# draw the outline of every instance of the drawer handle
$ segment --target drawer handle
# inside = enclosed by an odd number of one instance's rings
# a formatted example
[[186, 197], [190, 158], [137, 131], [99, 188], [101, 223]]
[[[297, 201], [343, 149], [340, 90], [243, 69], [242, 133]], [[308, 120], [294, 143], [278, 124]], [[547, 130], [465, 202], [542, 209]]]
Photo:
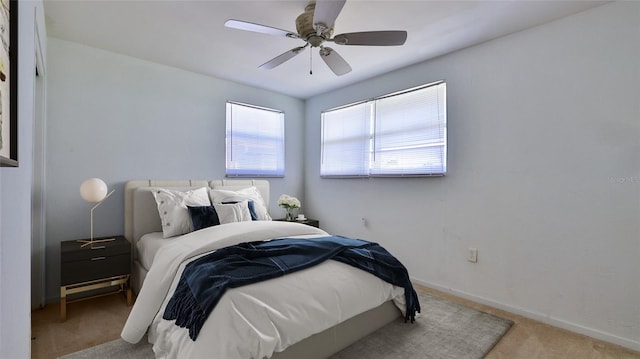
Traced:
[[101, 246], [99, 246], [91, 247], [91, 250], [104, 249], [107, 247], [103, 245]]
[[103, 260], [107, 258], [103, 256], [104, 257], [94, 257], [90, 259], [93, 261]]

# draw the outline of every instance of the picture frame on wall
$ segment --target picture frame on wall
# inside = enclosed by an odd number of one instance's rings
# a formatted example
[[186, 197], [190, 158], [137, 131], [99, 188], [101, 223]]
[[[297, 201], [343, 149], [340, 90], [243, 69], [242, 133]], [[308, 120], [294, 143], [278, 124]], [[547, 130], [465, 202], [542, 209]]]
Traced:
[[18, 167], [18, 121], [17, 104], [18, 52], [18, 0], [0, 0], [0, 37], [1, 41], [0, 52], [0, 166], [5, 167]]

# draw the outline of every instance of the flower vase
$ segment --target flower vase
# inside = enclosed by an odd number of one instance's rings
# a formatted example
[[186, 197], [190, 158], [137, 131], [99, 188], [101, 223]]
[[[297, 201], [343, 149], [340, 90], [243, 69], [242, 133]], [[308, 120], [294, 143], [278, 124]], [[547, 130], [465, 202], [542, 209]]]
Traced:
[[286, 221], [294, 221], [293, 208], [286, 208]]

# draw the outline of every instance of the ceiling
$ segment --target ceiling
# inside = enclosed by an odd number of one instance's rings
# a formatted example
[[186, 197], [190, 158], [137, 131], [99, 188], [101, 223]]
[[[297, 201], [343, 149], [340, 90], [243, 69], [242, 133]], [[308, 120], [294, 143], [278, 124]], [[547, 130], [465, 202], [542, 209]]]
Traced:
[[339, 77], [332, 73], [318, 55], [318, 47], [305, 52], [272, 70], [257, 69], [259, 65], [287, 51], [303, 44], [302, 40], [231, 29], [223, 25], [228, 18], [257, 23], [295, 32], [295, 18], [305, 10], [308, 0], [271, 1], [157, 0], [126, 1], [70, 0], [44, 0], [45, 18], [48, 35], [54, 37], [194, 72], [271, 90], [304, 99], [463, 48], [576, 13], [605, 3], [593, 1], [484, 1], [374, 1], [348, 0], [336, 21], [334, 35], [349, 32], [387, 30], [407, 30], [408, 36], [405, 45], [388, 47], [330, 45], [351, 65], [354, 71]]

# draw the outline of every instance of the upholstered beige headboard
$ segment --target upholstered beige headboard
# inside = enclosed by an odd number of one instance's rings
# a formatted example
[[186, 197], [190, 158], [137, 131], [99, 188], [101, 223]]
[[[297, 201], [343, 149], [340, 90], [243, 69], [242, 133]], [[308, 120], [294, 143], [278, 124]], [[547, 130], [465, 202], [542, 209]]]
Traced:
[[213, 188], [238, 189], [254, 186], [257, 188], [268, 207], [270, 197], [268, 180], [132, 180], [125, 183], [125, 218], [124, 225], [125, 237], [133, 244], [137, 243], [140, 237], [146, 233], [155, 232], [161, 232], [162, 228], [155, 200], [151, 192], [153, 188], [190, 189], [205, 187]]
[[162, 227], [155, 199], [152, 193], [153, 189], [161, 187], [162, 188], [182, 190], [195, 189], [204, 187], [235, 190], [253, 186], [257, 188], [268, 207], [270, 196], [269, 182], [265, 180], [248, 180], [134, 180], [126, 182], [124, 195], [125, 205], [124, 235], [131, 242], [134, 261], [132, 271], [131, 285], [134, 291], [138, 293], [146, 276], [147, 270], [138, 264], [137, 243], [143, 234], [154, 232], [162, 232]]

